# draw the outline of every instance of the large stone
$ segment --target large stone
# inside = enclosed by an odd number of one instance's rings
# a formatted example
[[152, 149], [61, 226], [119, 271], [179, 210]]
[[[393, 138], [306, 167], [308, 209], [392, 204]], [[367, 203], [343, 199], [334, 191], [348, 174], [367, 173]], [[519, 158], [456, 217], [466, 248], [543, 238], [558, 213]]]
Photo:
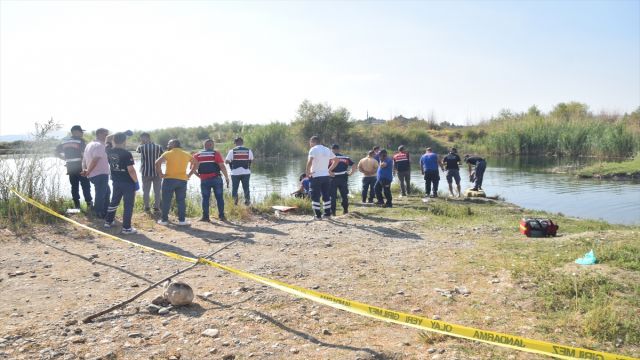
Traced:
[[172, 282], [168, 284], [165, 289], [164, 296], [167, 301], [173, 305], [176, 306], [188, 305], [192, 303], [194, 297], [194, 293], [191, 287], [187, 284], [183, 282], [177, 281], [179, 282]]

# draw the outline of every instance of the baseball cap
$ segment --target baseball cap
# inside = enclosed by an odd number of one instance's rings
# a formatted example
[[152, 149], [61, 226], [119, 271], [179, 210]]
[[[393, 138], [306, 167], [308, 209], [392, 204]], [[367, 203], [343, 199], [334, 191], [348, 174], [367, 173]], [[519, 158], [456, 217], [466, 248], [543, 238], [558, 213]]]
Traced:
[[80, 131], [84, 132], [85, 130], [80, 127], [82, 126], [78, 125], [75, 125], [71, 127], [71, 131]]

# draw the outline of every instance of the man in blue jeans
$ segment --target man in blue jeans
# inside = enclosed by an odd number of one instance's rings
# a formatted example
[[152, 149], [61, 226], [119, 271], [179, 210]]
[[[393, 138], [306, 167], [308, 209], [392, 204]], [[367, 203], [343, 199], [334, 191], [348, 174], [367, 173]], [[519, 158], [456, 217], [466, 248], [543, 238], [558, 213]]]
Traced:
[[202, 217], [200, 221], [210, 222], [209, 211], [211, 191], [213, 189], [217, 204], [219, 221], [227, 221], [224, 212], [224, 196], [223, 192], [224, 186], [220, 173], [224, 175], [227, 187], [229, 186], [229, 179], [223, 158], [219, 152], [214, 150], [214, 142], [210, 139], [204, 140], [204, 149], [195, 154], [193, 157], [198, 163], [196, 174], [201, 180], [202, 208]]
[[110, 166], [111, 175], [113, 187], [113, 194], [105, 219], [104, 228], [112, 228], [116, 212], [121, 200], [124, 199], [124, 207], [122, 229], [122, 234], [136, 234], [137, 230], [131, 226], [131, 222], [135, 200], [135, 194], [139, 187], [137, 175], [134, 166], [134, 162], [132, 154], [125, 149], [126, 137], [125, 133], [117, 133], [111, 138], [107, 136], [107, 141], [112, 140], [113, 148], [107, 150], [108, 161]]
[[[388, 208], [392, 208], [392, 195], [390, 189], [391, 184], [393, 180], [393, 160], [388, 157], [387, 149], [384, 149], [379, 152], [380, 165], [377, 171], [377, 180], [375, 186], [375, 191], [377, 200], [376, 204]], [[386, 199], [386, 203], [383, 199], [383, 192]]]
[[[486, 160], [480, 156], [474, 155], [468, 155], [468, 154], [464, 156], [464, 160], [468, 165], [468, 169], [471, 174], [471, 176], [474, 180], [474, 187], [470, 190], [475, 191], [482, 190], [483, 176], [486, 169]], [[474, 168], [472, 173], [472, 164]]]
[[[187, 152], [181, 149], [181, 143], [178, 139], [173, 139], [168, 142], [167, 150], [156, 160], [155, 165], [156, 173], [163, 178], [162, 189], [162, 217], [157, 223], [161, 225], [168, 225], [169, 218], [168, 217], [171, 206], [172, 198], [175, 192], [178, 211], [178, 226], [186, 226], [190, 224], [186, 219], [186, 196], [187, 182], [189, 178], [195, 171], [198, 165], [197, 161]], [[166, 162], [166, 171], [162, 172], [162, 164]], [[187, 165], [190, 165], [190, 167], [187, 174]]]
[[108, 184], [110, 169], [107, 157], [105, 145], [106, 138], [110, 132], [106, 129], [100, 128], [96, 130], [96, 139], [87, 144], [82, 161], [83, 170], [79, 175], [87, 177], [94, 186], [95, 196], [93, 209], [96, 216], [102, 219], [106, 216], [108, 206], [111, 192]]

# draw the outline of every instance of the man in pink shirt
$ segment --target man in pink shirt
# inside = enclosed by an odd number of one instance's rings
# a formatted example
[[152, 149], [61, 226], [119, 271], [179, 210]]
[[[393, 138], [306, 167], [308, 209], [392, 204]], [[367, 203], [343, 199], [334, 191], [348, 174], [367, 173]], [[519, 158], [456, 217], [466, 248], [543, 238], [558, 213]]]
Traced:
[[96, 129], [96, 139], [87, 144], [83, 159], [83, 170], [81, 175], [87, 177], [94, 186], [95, 198], [93, 210], [97, 217], [103, 219], [106, 215], [111, 191], [108, 184], [110, 169], [105, 147], [105, 141], [109, 131], [103, 128]]

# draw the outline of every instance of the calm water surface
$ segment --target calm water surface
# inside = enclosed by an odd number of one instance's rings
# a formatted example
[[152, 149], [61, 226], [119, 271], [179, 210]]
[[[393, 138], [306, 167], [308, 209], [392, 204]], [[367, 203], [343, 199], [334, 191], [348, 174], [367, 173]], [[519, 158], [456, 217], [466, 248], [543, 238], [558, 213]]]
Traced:
[[[498, 195], [510, 202], [525, 208], [555, 212], [560, 212], [566, 215], [592, 219], [601, 219], [612, 223], [640, 225], [640, 183], [625, 181], [606, 181], [579, 179], [567, 174], [552, 174], [547, 171], [557, 166], [575, 165], [575, 160], [566, 160], [551, 158], [489, 158], [483, 186], [488, 196]], [[298, 177], [304, 170], [307, 158], [292, 158], [290, 159], [257, 159], [252, 166], [251, 184], [252, 200], [259, 200], [273, 192], [287, 195], [298, 189]], [[51, 177], [59, 179], [62, 191], [68, 191], [69, 186], [65, 176], [63, 162], [51, 157], [52, 170], [47, 171]], [[421, 189], [425, 186], [417, 164], [412, 164], [412, 182]], [[357, 173], [349, 179], [350, 189], [359, 191], [362, 177]], [[189, 182], [189, 192], [198, 194], [199, 190], [199, 179], [193, 176]], [[470, 187], [467, 171], [465, 167], [461, 172], [463, 190]], [[441, 173], [440, 193], [448, 193], [447, 184]], [[11, 161], [6, 158], [0, 158], [4, 161]], [[136, 159], [137, 167], [140, 159]]]

